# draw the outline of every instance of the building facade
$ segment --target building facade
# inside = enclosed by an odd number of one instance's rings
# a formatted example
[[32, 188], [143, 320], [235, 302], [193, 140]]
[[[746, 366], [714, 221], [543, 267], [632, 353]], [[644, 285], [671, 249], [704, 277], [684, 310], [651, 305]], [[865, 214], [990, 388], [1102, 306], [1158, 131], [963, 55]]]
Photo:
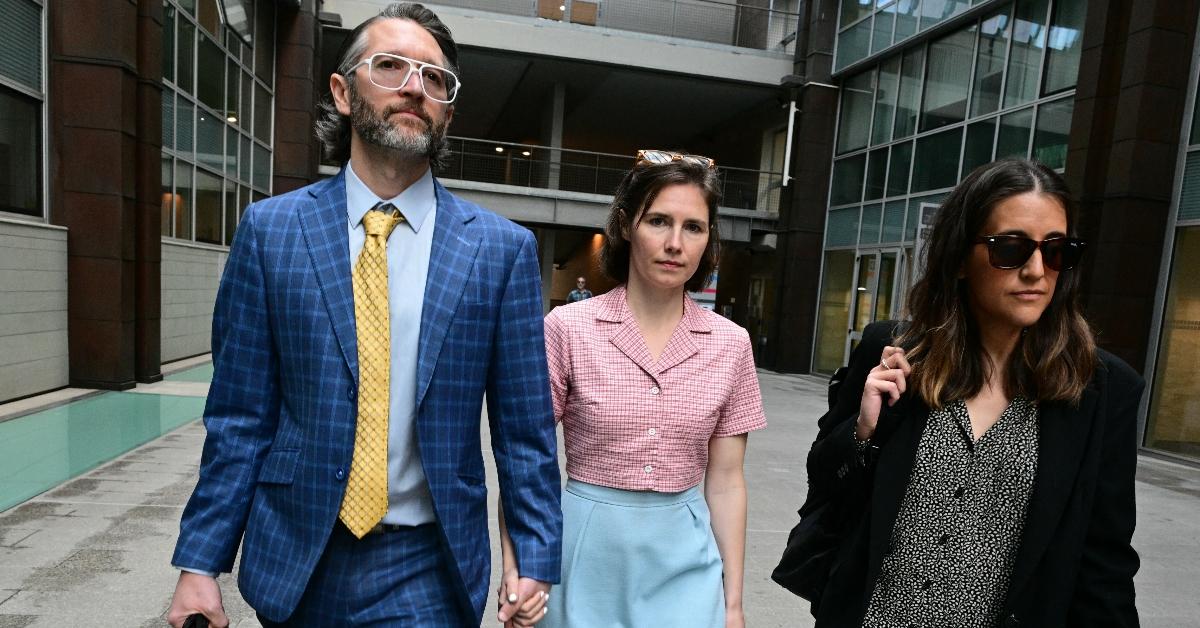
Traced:
[[[443, 0], [427, 3], [448, 23], [460, 44], [463, 86], [451, 131], [452, 160], [437, 173], [447, 187], [535, 230], [541, 251], [547, 309], [564, 300], [580, 275], [596, 293], [612, 287], [595, 263], [611, 192], [639, 148], [679, 149], [717, 158], [725, 188], [718, 224], [725, 245], [715, 287], [699, 299], [750, 330], [760, 365], [782, 371], [828, 373], [843, 363], [865, 324], [903, 315], [905, 293], [919, 272], [922, 231], [949, 190], [975, 166], [1010, 154], [1038, 159], [1063, 172], [1082, 202], [1082, 234], [1092, 242], [1084, 272], [1085, 303], [1102, 343], [1147, 376], [1143, 445], [1157, 451], [1199, 458], [1200, 286], [1192, 269], [1200, 259], [1200, 148], [1196, 5], [1165, 0], [554, 0]], [[350, 29], [379, 10], [386, 0], [0, 0], [0, 365], [0, 402], [69, 386], [118, 390], [161, 378], [162, 364], [207, 352], [215, 290], [242, 210], [249, 202], [297, 188], [336, 172], [339, 164], [324, 163], [312, 131], [316, 103], [327, 94], [329, 74]]]

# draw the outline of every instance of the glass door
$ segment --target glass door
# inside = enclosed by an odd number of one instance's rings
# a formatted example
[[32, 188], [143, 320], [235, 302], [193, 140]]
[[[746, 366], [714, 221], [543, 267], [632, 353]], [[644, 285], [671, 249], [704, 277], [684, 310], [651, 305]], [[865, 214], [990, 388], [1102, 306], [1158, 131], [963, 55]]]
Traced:
[[900, 249], [859, 250], [856, 260], [854, 275], [855, 280], [845, 349], [844, 362], [848, 362], [850, 354], [861, 340], [863, 329], [872, 322], [894, 318], [898, 313], [901, 299], [897, 298], [901, 293], [903, 284], [903, 257]]

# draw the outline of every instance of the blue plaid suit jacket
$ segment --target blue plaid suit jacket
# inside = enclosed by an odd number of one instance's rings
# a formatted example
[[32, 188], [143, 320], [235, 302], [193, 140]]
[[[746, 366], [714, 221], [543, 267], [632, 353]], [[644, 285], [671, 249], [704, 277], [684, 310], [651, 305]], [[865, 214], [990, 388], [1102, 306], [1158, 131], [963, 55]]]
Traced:
[[[240, 591], [250, 605], [271, 620], [282, 621], [292, 613], [336, 523], [353, 452], [358, 368], [347, 231], [344, 171], [336, 177], [251, 205], [239, 225], [217, 296], [212, 339], [215, 371], [204, 415], [206, 430], [199, 480], [183, 514], [173, 565], [213, 572], [230, 572], [241, 542]], [[523, 576], [558, 582], [561, 540], [560, 484], [543, 337], [539, 269], [535, 241], [529, 231], [453, 195], [437, 183], [437, 213], [420, 334], [416, 433], [438, 520], [461, 582], [459, 601], [481, 618], [490, 571], [486, 491], [479, 428], [484, 392], [508, 528], [516, 546]]]

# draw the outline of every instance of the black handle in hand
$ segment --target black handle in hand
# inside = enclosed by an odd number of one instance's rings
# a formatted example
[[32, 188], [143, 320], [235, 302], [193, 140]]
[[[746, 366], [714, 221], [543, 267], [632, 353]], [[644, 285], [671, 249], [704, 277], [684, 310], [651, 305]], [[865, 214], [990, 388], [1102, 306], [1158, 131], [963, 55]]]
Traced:
[[209, 623], [206, 617], [201, 614], [193, 614], [188, 617], [183, 625], [183, 628], [209, 628]]

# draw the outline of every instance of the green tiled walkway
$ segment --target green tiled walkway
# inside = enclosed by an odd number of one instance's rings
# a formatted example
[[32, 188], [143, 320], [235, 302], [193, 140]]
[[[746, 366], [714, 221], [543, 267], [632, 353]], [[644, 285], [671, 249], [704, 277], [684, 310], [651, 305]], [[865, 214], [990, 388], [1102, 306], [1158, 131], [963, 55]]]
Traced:
[[[5, 510], [168, 432], [202, 415], [205, 399], [197, 396], [182, 396], [136, 392], [110, 392], [76, 401], [0, 423], [0, 512]], [[196, 367], [171, 376], [167, 379], [196, 382], [208, 382], [213, 371], [210, 364]]]

